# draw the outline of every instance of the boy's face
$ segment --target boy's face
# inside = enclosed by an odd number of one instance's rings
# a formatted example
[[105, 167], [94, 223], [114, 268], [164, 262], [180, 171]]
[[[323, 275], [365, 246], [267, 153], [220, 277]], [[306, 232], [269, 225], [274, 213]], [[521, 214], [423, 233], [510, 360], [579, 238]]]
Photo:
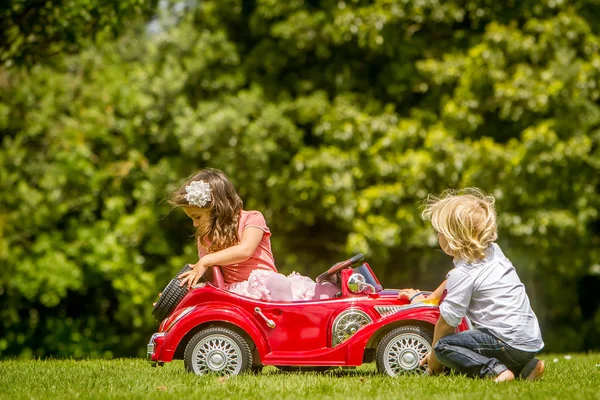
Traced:
[[449, 247], [448, 242], [444, 235], [438, 232], [437, 234], [438, 238], [438, 243], [439, 241], [440, 246], [445, 253], [451, 256], [455, 256], [452, 253], [450, 248]]
[[194, 228], [197, 228], [201, 226], [206, 226], [209, 222], [210, 216], [210, 212], [208, 209], [204, 209], [196, 206], [182, 206], [184, 212], [192, 219]]

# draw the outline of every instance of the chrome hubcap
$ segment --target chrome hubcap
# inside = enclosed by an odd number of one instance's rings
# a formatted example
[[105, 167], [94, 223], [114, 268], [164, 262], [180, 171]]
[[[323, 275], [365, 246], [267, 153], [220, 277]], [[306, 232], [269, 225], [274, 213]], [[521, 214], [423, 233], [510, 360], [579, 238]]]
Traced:
[[431, 349], [430, 344], [423, 338], [417, 334], [405, 333], [397, 336], [389, 342], [384, 351], [384, 366], [387, 374], [393, 376], [398, 374], [407, 372], [420, 373], [426, 373], [426, 367], [419, 367], [419, 363]]
[[240, 371], [242, 364], [242, 353], [240, 347], [231, 338], [218, 334], [210, 335], [204, 338], [195, 346], [194, 351], [195, 359], [194, 357], [193, 369], [195, 373], [201, 375], [209, 373], [217, 373], [227, 375], [236, 375]]
[[400, 357], [400, 362], [404, 365], [410, 368], [412, 368], [418, 359], [418, 356], [414, 351], [410, 350], [406, 350]]
[[207, 362], [210, 368], [216, 370], [222, 369], [225, 364], [226, 358], [222, 352], [218, 351], [215, 351], [211, 353], [210, 352], [207, 358]]

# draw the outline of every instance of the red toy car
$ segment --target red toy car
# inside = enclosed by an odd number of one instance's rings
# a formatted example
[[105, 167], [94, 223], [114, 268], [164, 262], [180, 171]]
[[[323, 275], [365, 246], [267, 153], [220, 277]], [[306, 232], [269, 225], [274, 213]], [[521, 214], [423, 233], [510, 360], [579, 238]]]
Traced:
[[[340, 293], [332, 299], [295, 302], [265, 302], [239, 296], [225, 290], [221, 273], [218, 267], [213, 268], [207, 282], [197, 284], [187, 294], [187, 288], [179, 288], [177, 277], [167, 286], [155, 308], [155, 314], [169, 314], [160, 325], [159, 332], [152, 335], [147, 350], [148, 359], [155, 365], [183, 358], [186, 369], [197, 374], [215, 373], [236, 375], [250, 369], [258, 370], [265, 365], [284, 367], [308, 367], [357, 366], [375, 360], [379, 371], [392, 376], [407, 372], [425, 372], [425, 368], [419, 366], [419, 362], [431, 348], [434, 327], [439, 315], [438, 306], [425, 303], [409, 304], [407, 300], [397, 300], [398, 290], [384, 290], [368, 264], [363, 263], [355, 269], [351, 266], [361, 263], [364, 257], [360, 254], [335, 265], [317, 278], [318, 282], [325, 280], [340, 282]], [[457, 331], [469, 330], [469, 323], [466, 319], [458, 326]], [[177, 297], [185, 296], [178, 304]]]

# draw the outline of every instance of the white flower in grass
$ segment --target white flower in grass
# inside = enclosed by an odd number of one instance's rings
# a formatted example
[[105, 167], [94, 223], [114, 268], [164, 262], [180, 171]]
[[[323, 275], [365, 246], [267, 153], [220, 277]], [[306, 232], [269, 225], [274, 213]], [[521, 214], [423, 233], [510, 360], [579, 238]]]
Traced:
[[554, 358], [553, 361], [555, 363], [556, 363], [560, 360], [558, 358]]
[[573, 357], [570, 355], [565, 355], [564, 358], [565, 360], [569, 360]]
[[194, 181], [185, 187], [186, 193], [185, 198], [190, 205], [195, 205], [200, 207], [204, 207], [204, 206], [211, 201], [211, 191], [210, 185], [202, 180], [198, 181]]

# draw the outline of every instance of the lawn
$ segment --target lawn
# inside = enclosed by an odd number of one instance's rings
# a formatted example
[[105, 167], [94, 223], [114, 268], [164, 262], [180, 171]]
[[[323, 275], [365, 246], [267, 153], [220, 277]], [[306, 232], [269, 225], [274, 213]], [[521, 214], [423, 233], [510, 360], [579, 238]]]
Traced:
[[338, 369], [321, 374], [281, 372], [273, 367], [266, 368], [262, 373], [255, 375], [248, 374], [228, 379], [211, 376], [200, 377], [184, 372], [183, 363], [179, 361], [152, 369], [144, 359], [88, 360], [83, 361], [67, 360], [27, 361], [10, 360], [0, 362], [0, 397], [14, 399], [96, 398], [219, 399], [346, 399], [481, 399], [511, 398], [522, 399], [530, 398], [543, 399], [600, 399], [600, 354], [575, 354], [571, 356], [545, 354], [540, 358], [546, 361], [546, 373], [540, 382], [515, 381], [498, 385], [488, 380], [477, 380], [455, 375], [432, 377], [407, 376], [391, 378], [377, 374], [373, 363], [356, 369]]

